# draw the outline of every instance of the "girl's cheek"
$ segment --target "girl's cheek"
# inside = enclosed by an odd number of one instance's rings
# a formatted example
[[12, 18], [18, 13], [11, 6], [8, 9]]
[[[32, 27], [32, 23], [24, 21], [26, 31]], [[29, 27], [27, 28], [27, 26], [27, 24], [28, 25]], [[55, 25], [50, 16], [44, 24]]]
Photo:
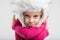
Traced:
[[40, 18], [36, 18], [33, 20], [38, 21], [40, 20]]
[[34, 22], [38, 22], [40, 19], [41, 18], [38, 17], [34, 18]]
[[25, 18], [25, 21], [28, 22], [30, 20], [27, 18]]

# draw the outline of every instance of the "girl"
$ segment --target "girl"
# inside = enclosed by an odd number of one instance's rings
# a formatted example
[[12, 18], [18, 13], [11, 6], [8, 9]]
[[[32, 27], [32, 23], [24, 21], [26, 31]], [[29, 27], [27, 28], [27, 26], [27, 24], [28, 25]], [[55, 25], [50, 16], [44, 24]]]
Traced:
[[[48, 34], [49, 34], [47, 28], [46, 30], [47, 18], [48, 16], [46, 10], [48, 5], [50, 1], [48, 0], [17, 0], [12, 3], [17, 7], [15, 7], [13, 13], [14, 11], [15, 15], [13, 15], [13, 19], [12, 28], [15, 32], [15, 34], [16, 40], [44, 40], [46, 36], [47, 38]], [[17, 16], [17, 20], [16, 18]]]

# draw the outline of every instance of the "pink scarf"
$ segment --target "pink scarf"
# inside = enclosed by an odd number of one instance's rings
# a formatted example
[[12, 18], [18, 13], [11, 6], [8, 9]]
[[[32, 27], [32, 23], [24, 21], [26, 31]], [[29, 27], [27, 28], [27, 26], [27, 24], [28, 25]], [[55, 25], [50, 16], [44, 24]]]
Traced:
[[29, 28], [23, 27], [22, 26], [18, 19], [14, 22], [16, 23], [13, 23], [12, 28], [15, 32], [15, 34], [16, 40], [45, 40], [43, 39], [49, 35], [47, 34], [49, 34], [47, 29], [46, 28], [46, 20], [44, 20], [44, 22], [39, 26], [41, 27], [33, 27]]

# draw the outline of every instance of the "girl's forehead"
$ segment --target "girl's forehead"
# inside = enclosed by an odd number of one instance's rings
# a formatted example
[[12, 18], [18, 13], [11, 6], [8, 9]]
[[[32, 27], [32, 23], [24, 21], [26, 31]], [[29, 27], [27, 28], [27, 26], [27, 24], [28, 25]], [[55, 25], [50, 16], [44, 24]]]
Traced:
[[41, 14], [41, 11], [25, 11], [24, 14], [32, 15]]

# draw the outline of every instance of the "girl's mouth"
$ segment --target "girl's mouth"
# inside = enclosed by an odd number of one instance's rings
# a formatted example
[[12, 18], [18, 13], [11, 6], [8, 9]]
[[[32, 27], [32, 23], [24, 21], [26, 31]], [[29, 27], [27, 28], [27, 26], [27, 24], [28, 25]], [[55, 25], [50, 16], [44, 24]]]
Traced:
[[32, 26], [36, 26], [33, 24], [29, 24], [29, 26], [34, 27]]

